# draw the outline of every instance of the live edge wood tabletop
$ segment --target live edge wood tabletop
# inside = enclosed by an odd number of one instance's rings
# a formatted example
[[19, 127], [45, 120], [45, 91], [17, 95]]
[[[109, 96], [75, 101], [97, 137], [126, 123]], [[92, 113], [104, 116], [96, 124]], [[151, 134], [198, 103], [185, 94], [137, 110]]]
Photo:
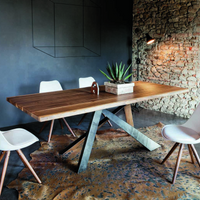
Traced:
[[134, 92], [129, 94], [117, 95], [106, 93], [104, 89], [104, 86], [100, 86], [100, 91], [99, 95], [92, 94], [90, 88], [82, 88], [66, 90], [53, 92], [43, 93], [39, 93], [26, 95], [22, 95], [13, 97], [8, 97], [7, 101], [24, 112], [28, 114], [35, 119], [41, 122], [71, 116], [92, 112], [96, 111], [120, 106], [125, 105], [129, 105], [138, 102], [156, 98], [188, 92], [188, 88], [183, 88], [171, 86], [152, 83], [139, 81], [135, 81]]

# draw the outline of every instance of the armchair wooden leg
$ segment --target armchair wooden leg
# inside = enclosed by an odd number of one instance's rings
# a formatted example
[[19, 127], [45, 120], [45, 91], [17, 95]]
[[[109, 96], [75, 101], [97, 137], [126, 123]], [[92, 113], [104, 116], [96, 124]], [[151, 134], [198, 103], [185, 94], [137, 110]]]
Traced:
[[82, 117], [78, 124], [78, 127], [82, 122], [85, 117], [86, 117], [87, 113], [85, 113]]
[[[110, 126], [112, 127], [112, 125], [109, 119], [108, 121], [107, 121]], [[105, 117], [106, 117], [104, 114], [102, 115]]]
[[176, 183], [175, 182], [178, 171], [178, 170], [180, 163], [180, 162], [182, 155], [183, 148], [183, 144], [180, 144], [179, 152], [178, 155], [177, 159], [174, 173], [172, 181], [172, 184]]
[[42, 132], [48, 122], [47, 120], [46, 123], [45, 121], [42, 127], [39, 132], [40, 134]]
[[193, 144], [190, 144], [190, 146], [193, 152], [199, 166], [200, 166], [200, 160], [197, 152]]
[[126, 105], [124, 108], [124, 109], [126, 120], [127, 123], [134, 127], [133, 117], [132, 112], [131, 105]]
[[22, 161], [25, 165], [27, 167], [28, 167], [31, 172], [38, 182], [39, 183], [41, 183], [41, 181], [37, 175], [28, 161], [21, 150], [19, 150], [21, 149], [17, 150], [17, 152]]
[[66, 118], [62, 118], [65, 124], [71, 133], [74, 137], [77, 137], [75, 133], [74, 133], [69, 125], [65, 119]]
[[51, 137], [54, 123], [54, 120], [52, 120], [51, 123], [51, 125], [48, 138], [48, 142], [50, 142]]
[[4, 151], [2, 151], [0, 157], [0, 162], [1, 162], [6, 152]]
[[62, 129], [64, 128], [62, 124], [61, 118], [60, 120], [59, 118], [59, 122]]
[[192, 164], [194, 164], [194, 161], [193, 152], [191, 147], [188, 143], [188, 148], [190, 155]]
[[164, 163], [170, 156], [172, 154], [179, 144], [180, 143], [175, 143], [171, 150], [170, 150], [166, 156], [161, 163], [161, 164], [165, 164]]
[[6, 153], [6, 157], [5, 158], [3, 167], [2, 172], [0, 186], [0, 196], [2, 191], [4, 181], [7, 168], [10, 154], [10, 151], [7, 151]]
[[[84, 114], [78, 124], [78, 127], [82, 122], [85, 117], [86, 117], [87, 113], [85, 114]], [[104, 123], [108, 122], [108, 123], [112, 128], [112, 124], [109, 119]], [[102, 115], [105, 117], [106, 117], [104, 114]]]

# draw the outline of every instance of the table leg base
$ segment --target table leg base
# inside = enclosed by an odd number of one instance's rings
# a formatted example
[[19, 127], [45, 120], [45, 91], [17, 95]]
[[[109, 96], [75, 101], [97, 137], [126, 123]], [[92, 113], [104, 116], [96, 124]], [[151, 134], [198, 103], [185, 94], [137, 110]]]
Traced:
[[91, 153], [92, 148], [94, 141], [98, 126], [102, 112], [101, 109], [100, 111], [96, 111], [93, 116], [93, 118], [89, 128], [88, 133], [86, 136], [81, 153], [79, 160], [78, 166], [77, 173], [81, 173], [81, 172], [86, 170], [87, 168], [88, 161]]
[[156, 149], [157, 148], [161, 146], [155, 142], [140, 132], [132, 126], [127, 123], [109, 111], [107, 110], [103, 110], [102, 112], [112, 121], [115, 123], [124, 130], [130, 135], [143, 145], [149, 150], [151, 151]]
[[[156, 149], [157, 148], [161, 146], [155, 142], [136, 129], [132, 126], [121, 119], [111, 112], [107, 110], [102, 110], [104, 111], [99, 110], [101, 111], [96, 111], [94, 112], [92, 121], [86, 133], [81, 136], [75, 141], [67, 147], [67, 148], [60, 152], [60, 154], [62, 154], [66, 151], [71, 150], [69, 149], [80, 142], [82, 142], [84, 138], [85, 138], [83, 146], [79, 160], [77, 169], [77, 173], [80, 173], [86, 170], [89, 159], [94, 141], [96, 133], [100, 123], [99, 123], [102, 112], [108, 118], [115, 123], [144, 146], [149, 150], [151, 151]], [[117, 112], [123, 108], [124, 107], [120, 107], [113, 113]]]

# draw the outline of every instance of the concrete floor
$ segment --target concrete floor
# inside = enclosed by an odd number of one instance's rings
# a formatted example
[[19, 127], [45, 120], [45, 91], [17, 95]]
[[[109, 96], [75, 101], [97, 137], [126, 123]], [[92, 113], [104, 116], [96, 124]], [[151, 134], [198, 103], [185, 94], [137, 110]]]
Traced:
[[[154, 125], [159, 122], [166, 124], [180, 124], [184, 123], [187, 119], [168, 114], [163, 113], [144, 109], [140, 108], [139, 112], [133, 109], [133, 116], [134, 120], [135, 128], [137, 128]], [[17, 178], [18, 174], [24, 167], [16, 152], [11, 152], [11, 154], [6, 175], [3, 189], [2, 194], [0, 200], [18, 200], [18, 192], [14, 189], [8, 189], [6, 186], [13, 180]], [[42, 125], [43, 124], [36, 122], [32, 123], [18, 126], [24, 128], [28, 130], [34, 134], [42, 141], [46, 141], [48, 137], [48, 133], [50, 125], [46, 127], [44, 131], [40, 135], [38, 133]], [[68, 118], [65, 118], [72, 128], [79, 128], [85, 130], [87, 130], [88, 125], [91, 119], [92, 115], [88, 114], [81, 125], [77, 126], [81, 116], [77, 116]], [[40, 147], [40, 143], [38, 142], [22, 150], [29, 161], [30, 159], [30, 153], [31, 153]], [[59, 125], [58, 120], [55, 121], [54, 129], [53, 134], [70, 134], [66, 127], [62, 130]], [[118, 115], [120, 118], [125, 119], [123, 111], [121, 111]], [[7, 130], [13, 128], [17, 128], [16, 127], [11, 127], [1, 128], [1, 130]], [[200, 152], [200, 145], [196, 145], [196, 148], [199, 154]], [[107, 123], [102, 127], [105, 129], [110, 128]], [[2, 170], [3, 160], [0, 164], [0, 170]], [[115, 128], [118, 125], [113, 124]]]

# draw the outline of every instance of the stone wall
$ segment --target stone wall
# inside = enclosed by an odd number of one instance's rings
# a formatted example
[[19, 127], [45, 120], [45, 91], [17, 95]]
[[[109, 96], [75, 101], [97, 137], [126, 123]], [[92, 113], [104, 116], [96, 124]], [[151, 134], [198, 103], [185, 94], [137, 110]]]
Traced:
[[[139, 66], [140, 70], [140, 80], [150, 82], [182, 87], [189, 88], [189, 93], [171, 96], [148, 101], [141, 102], [140, 106], [147, 108], [188, 118], [193, 112], [200, 101], [200, 0], [133, 0], [133, 51], [132, 58], [134, 75], [132, 80], [136, 80], [136, 70], [137, 66], [136, 61], [138, 49], [141, 62]], [[147, 33], [157, 41], [150, 46], [145, 43], [145, 34]]]

